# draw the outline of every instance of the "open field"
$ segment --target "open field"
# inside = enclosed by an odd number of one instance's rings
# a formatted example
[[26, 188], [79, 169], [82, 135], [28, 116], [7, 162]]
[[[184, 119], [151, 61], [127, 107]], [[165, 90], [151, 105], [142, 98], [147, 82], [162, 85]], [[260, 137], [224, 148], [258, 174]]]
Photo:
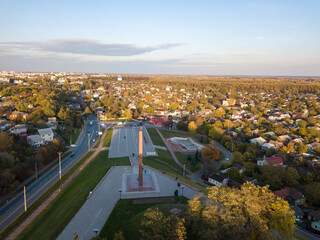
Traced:
[[174, 161], [174, 160], [171, 155], [169, 151], [160, 149], [157, 149], [158, 155], [158, 157], [150, 157], [151, 159], [154, 158], [158, 159], [164, 162], [165, 162], [176, 169], [180, 171], [181, 174], [183, 169]]
[[111, 142], [112, 134], [113, 129], [112, 131], [112, 129], [108, 129], [106, 135], [106, 136], [103, 143], [103, 147], [109, 147]]
[[185, 164], [187, 169], [188, 169], [193, 172], [197, 172], [200, 168], [200, 162], [197, 162], [194, 166], [191, 161], [187, 159], [188, 155], [190, 154], [192, 158], [193, 156], [194, 158], [195, 153], [188, 153], [175, 152], [175, 154], [181, 164]]
[[180, 132], [174, 131], [163, 129], [159, 129], [159, 130], [163, 136], [164, 138], [168, 139], [172, 137], [178, 137], [191, 138], [197, 141], [198, 142], [200, 142], [201, 137], [197, 136], [196, 135], [185, 132]]
[[147, 128], [147, 130], [149, 134], [154, 145], [156, 145], [166, 147], [166, 146], [159, 135], [155, 128]]
[[187, 206], [187, 198], [181, 197], [177, 197], [173, 203], [164, 203], [134, 204], [132, 199], [125, 199], [118, 201], [116, 205], [104, 226], [101, 231], [100, 236], [109, 239], [113, 239], [115, 233], [122, 231], [124, 235], [125, 239], [140, 239], [140, 234], [138, 230], [140, 228], [141, 222], [144, 214], [148, 208], [158, 208], [166, 212], [170, 211], [173, 208], [185, 209]]
[[73, 217], [77, 212], [86, 200], [89, 193], [99, 182], [111, 167], [117, 162], [117, 165], [129, 165], [129, 158], [117, 159], [112, 159], [106, 160], [108, 155], [107, 151], [101, 152], [82, 170], [62, 192], [57, 198], [53, 200], [45, 210], [21, 233], [17, 239], [55, 239]]

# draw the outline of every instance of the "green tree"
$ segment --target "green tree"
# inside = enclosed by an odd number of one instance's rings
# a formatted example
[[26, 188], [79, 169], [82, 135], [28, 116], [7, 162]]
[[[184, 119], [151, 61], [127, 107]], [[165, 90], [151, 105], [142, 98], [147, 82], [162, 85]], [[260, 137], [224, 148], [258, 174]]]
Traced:
[[9, 136], [6, 132], [0, 132], [0, 151], [7, 150], [11, 150], [13, 146], [13, 136]]
[[230, 177], [235, 179], [239, 181], [242, 181], [242, 176], [238, 169], [239, 168], [233, 167], [232, 167], [227, 171], [227, 175], [230, 176]]
[[114, 234], [114, 236], [113, 240], [125, 240], [124, 236], [123, 235], [122, 231], [118, 231], [120, 232]]
[[286, 176], [285, 180], [286, 184], [284, 185], [292, 187], [297, 187], [299, 184], [299, 180], [300, 178], [299, 174], [296, 169], [292, 168], [293, 167], [288, 167], [286, 170]]
[[312, 203], [313, 206], [320, 207], [320, 182], [313, 182], [309, 184], [308, 184], [306, 188], [305, 195], [307, 200]]

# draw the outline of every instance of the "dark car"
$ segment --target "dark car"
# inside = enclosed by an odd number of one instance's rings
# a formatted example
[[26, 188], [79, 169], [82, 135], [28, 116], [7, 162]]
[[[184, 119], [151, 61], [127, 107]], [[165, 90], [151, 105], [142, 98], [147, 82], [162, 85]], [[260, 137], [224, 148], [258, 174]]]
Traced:
[[75, 155], [75, 153], [73, 153], [69, 156], [74, 157]]

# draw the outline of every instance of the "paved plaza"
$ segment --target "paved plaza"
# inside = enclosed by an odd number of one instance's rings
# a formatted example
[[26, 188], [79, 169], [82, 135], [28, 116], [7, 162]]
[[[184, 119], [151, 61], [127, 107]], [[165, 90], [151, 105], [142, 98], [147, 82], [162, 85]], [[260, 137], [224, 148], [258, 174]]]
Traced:
[[[114, 127], [113, 130], [112, 136], [108, 158], [114, 158], [130, 156], [138, 157], [139, 128], [135, 126], [133, 127], [128, 126], [124, 127]], [[149, 156], [157, 156], [155, 149], [147, 130], [144, 126], [143, 129], [144, 134], [143, 155], [144, 157]]]
[[[152, 178], [153, 186], [151, 191], [132, 191], [128, 188], [126, 180], [127, 176], [138, 176], [138, 166], [128, 167], [119, 166], [111, 168], [91, 194], [88, 193], [88, 199], [74, 217], [69, 223], [57, 239], [60, 240], [64, 240], [73, 239], [74, 233], [77, 232], [80, 240], [87, 240], [96, 235], [95, 234], [92, 229], [97, 229], [101, 230], [104, 224], [108, 218], [120, 196], [119, 189], [122, 189], [122, 198], [126, 199], [135, 198], [159, 197], [166, 196], [174, 196], [174, 191], [178, 189], [180, 197], [182, 194], [182, 188], [177, 186], [177, 181], [166, 175], [144, 165], [144, 174]], [[183, 190], [183, 195], [191, 199], [196, 195], [200, 194], [200, 192], [190, 187], [186, 186]]]

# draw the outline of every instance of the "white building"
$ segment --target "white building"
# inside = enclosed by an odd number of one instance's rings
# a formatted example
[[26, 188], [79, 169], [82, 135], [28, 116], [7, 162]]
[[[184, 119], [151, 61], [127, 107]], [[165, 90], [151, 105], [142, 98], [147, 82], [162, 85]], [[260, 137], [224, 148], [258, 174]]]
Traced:
[[54, 136], [54, 134], [51, 128], [47, 128], [43, 129], [39, 129], [38, 132], [41, 137], [45, 142], [49, 142], [53, 140]]
[[267, 142], [266, 141], [266, 140], [261, 137], [256, 138], [250, 139], [250, 142], [253, 144], [257, 144], [261, 146], [262, 145]]
[[208, 182], [216, 186], [220, 187], [227, 184], [229, 179], [225, 174], [221, 173], [215, 173], [211, 174], [208, 178]]
[[28, 129], [25, 124], [22, 124], [14, 126], [11, 130], [11, 133], [16, 135], [25, 136], [27, 135], [27, 131]]
[[40, 135], [36, 134], [37, 135], [31, 135], [27, 136], [27, 141], [30, 146], [35, 148], [39, 148], [40, 146], [44, 145], [44, 141], [42, 137]]

